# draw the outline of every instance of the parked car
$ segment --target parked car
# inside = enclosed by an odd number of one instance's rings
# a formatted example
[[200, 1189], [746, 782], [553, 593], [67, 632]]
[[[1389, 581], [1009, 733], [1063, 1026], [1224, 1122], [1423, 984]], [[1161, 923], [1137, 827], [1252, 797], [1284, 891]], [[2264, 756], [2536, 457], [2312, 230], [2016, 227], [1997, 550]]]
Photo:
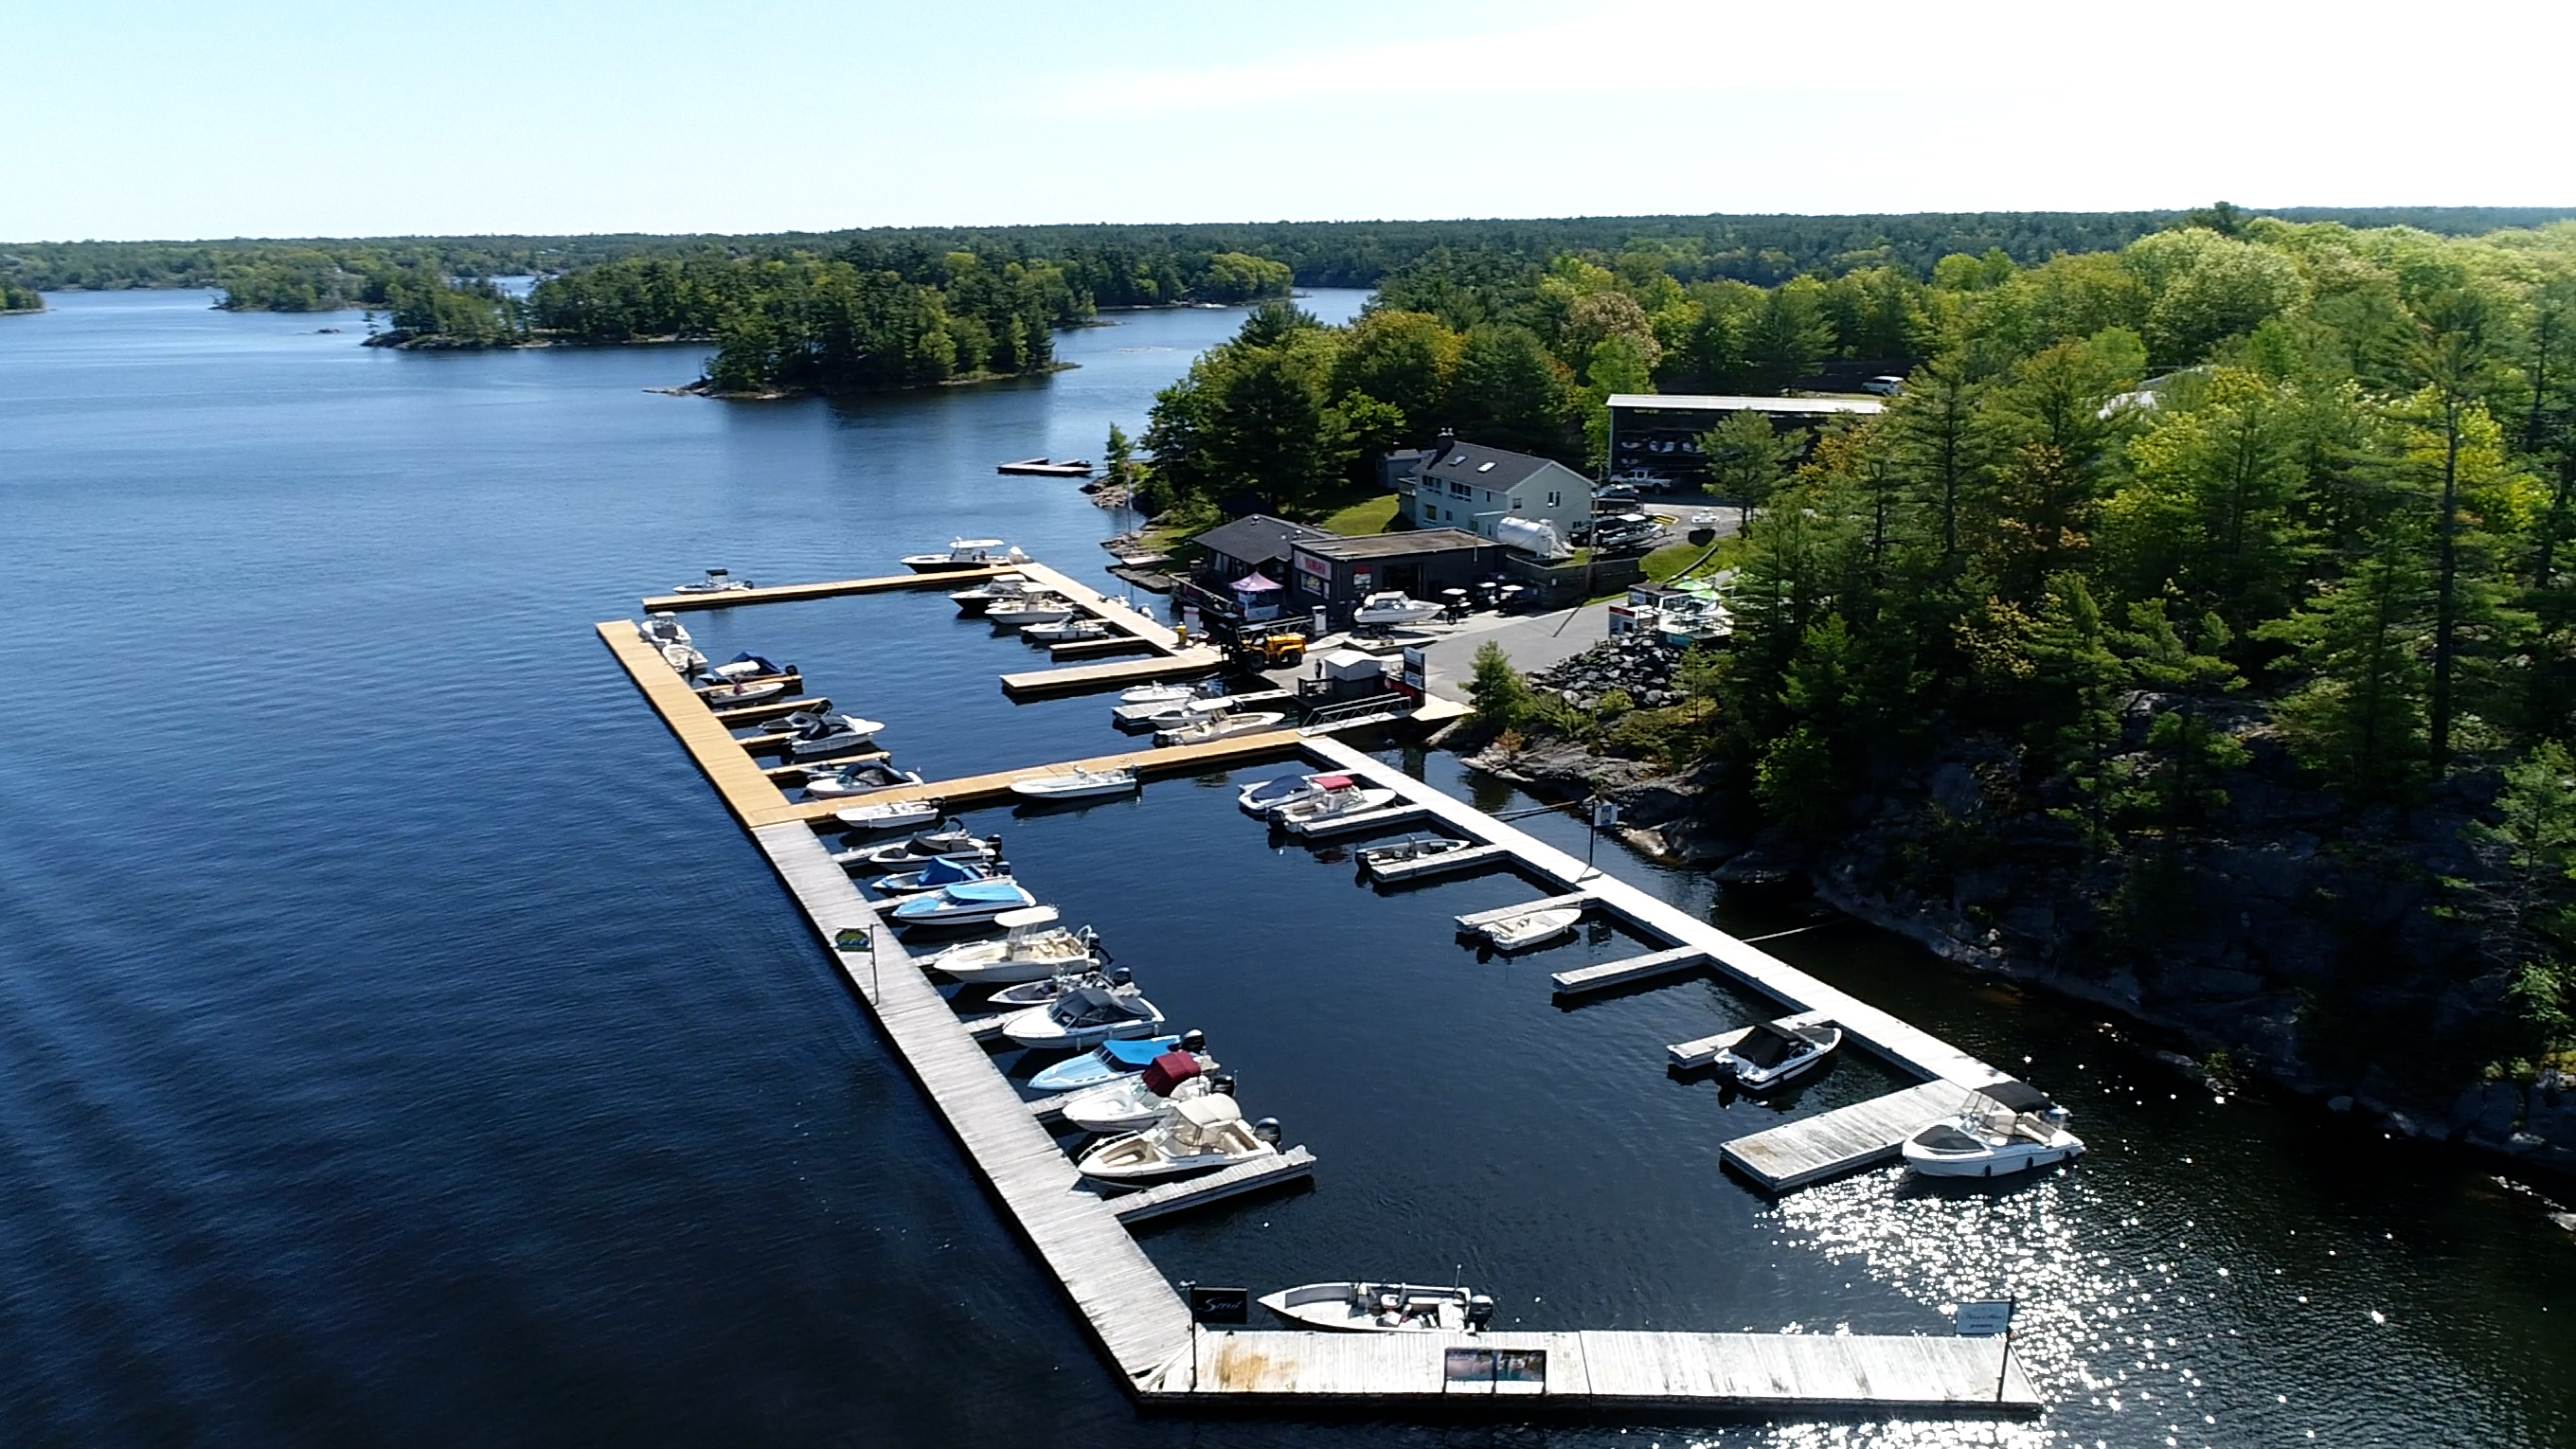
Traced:
[[1876, 395], [1893, 397], [1902, 393], [1905, 380], [1902, 376], [1882, 375], [1867, 380], [1860, 384], [1860, 391]]

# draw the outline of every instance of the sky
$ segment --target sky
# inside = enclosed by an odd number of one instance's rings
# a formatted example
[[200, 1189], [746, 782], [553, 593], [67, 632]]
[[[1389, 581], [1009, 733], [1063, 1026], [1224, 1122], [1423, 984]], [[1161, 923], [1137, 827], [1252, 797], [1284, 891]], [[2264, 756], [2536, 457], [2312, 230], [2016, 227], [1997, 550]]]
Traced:
[[1294, 6], [1187, 3], [774, 4], [769, 1], [410, 5], [0, 0], [0, 239], [820, 230], [875, 225], [2187, 207], [2223, 198], [2245, 205], [2576, 205], [2562, 99], [2576, 5], [2464, 0], [2437, 5], [2213, 3], [1764, 4], [1622, 0], [1583, 6], [1503, 0], [1302, 0]]

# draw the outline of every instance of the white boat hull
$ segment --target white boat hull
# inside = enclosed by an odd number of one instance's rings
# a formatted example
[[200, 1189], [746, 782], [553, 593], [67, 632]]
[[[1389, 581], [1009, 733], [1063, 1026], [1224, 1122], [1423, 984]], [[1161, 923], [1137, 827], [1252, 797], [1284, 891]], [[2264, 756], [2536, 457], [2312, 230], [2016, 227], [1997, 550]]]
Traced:
[[1034, 777], [1013, 781], [1009, 787], [1013, 793], [1025, 798], [1038, 801], [1082, 799], [1125, 794], [1137, 789], [1138, 781], [1131, 772], [1120, 778]]
[[944, 806], [936, 800], [866, 806], [835, 812], [835, 819], [846, 827], [862, 830], [878, 830], [907, 827], [936, 822]]
[[1083, 1176], [1116, 1183], [1143, 1183], [1208, 1172], [1278, 1156], [1278, 1148], [1243, 1131], [1223, 1149], [1175, 1155], [1154, 1142], [1154, 1130], [1112, 1139], [1084, 1155], [1076, 1167]]
[[[1280, 1290], [1256, 1300], [1269, 1311], [1309, 1327], [1332, 1331], [1379, 1332], [1466, 1332], [1466, 1310], [1473, 1291], [1464, 1287], [1356, 1282], [1311, 1284]], [[1398, 1301], [1392, 1322], [1378, 1310], [1381, 1298], [1391, 1293]]]
[[1034, 1007], [1004, 1020], [1001, 1033], [1020, 1046], [1036, 1050], [1087, 1050], [1108, 1041], [1151, 1037], [1163, 1034], [1164, 1018], [1150, 1003], [1139, 997], [1132, 1000], [1145, 1014], [1103, 1024], [1070, 1026], [1053, 1018], [1054, 1005]]
[[1497, 950], [1507, 952], [1529, 949], [1571, 932], [1583, 913], [1573, 906], [1526, 912], [1481, 926], [1478, 933]]

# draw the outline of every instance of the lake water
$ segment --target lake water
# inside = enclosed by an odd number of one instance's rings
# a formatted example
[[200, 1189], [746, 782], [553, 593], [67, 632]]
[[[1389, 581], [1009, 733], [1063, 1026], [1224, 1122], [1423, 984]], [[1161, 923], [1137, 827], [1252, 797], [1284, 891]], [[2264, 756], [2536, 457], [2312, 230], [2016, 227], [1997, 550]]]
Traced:
[[[1637, 947], [1594, 935], [1503, 963], [1456, 945], [1447, 918], [1528, 891], [1493, 874], [1383, 895], [1359, 885], [1344, 853], [1279, 844], [1233, 808], [1234, 772], [1067, 814], [987, 811], [1024, 879], [1102, 934], [1177, 1023], [1205, 1028], [1252, 1110], [1319, 1154], [1316, 1187], [1150, 1226], [1144, 1245], [1173, 1276], [1268, 1287], [1322, 1277], [1463, 1272], [1525, 1326], [1940, 1333], [1959, 1298], [2018, 1295], [2022, 1351], [2054, 1407], [2037, 1423], [1405, 1423], [1138, 1416], [761, 862], [588, 629], [711, 564], [767, 582], [885, 572], [893, 556], [988, 531], [1105, 585], [1097, 541], [1126, 525], [1058, 480], [997, 478], [1001, 458], [1098, 454], [1239, 312], [1134, 313], [1063, 339], [1076, 370], [1029, 382], [852, 402], [727, 405], [645, 392], [695, 375], [697, 348], [395, 355], [314, 330], [351, 319], [217, 314], [194, 292], [57, 297], [51, 314], [0, 320], [0, 540], [23, 673], [0, 701], [0, 1444], [1094, 1444], [1098, 1445], [1783, 1444], [2025, 1445], [2576, 1444], [2576, 1246], [2492, 1166], [2253, 1094], [2214, 1102], [2089, 1011], [1968, 977], [1861, 927], [1830, 923], [1771, 949], [2059, 1093], [2094, 1149], [2079, 1168], [1999, 1190], [1926, 1190], [1879, 1171], [1769, 1202], [1716, 1170], [1720, 1140], [1894, 1085], [1859, 1054], [1770, 1108], [1664, 1072], [1662, 1045], [1751, 1018], [1758, 1005], [1704, 979], [1560, 1010], [1545, 973]], [[991, 678], [1037, 657], [924, 593], [690, 616], [711, 654], [747, 647], [801, 663], [819, 688], [881, 720], [899, 760], [934, 775], [1093, 754], [1113, 743], [1102, 699], [1007, 705]], [[1811, 922], [1798, 901], [1739, 899], [1603, 847], [1603, 862], [1747, 934]], [[1416, 751], [1407, 766], [1494, 809], [1521, 797]], [[1572, 820], [1524, 823], [1580, 851]]]

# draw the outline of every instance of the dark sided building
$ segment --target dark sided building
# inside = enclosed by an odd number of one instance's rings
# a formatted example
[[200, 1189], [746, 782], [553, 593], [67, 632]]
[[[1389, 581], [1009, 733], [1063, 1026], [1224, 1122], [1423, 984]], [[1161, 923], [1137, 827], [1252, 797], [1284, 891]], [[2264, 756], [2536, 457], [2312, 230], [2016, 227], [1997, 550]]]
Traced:
[[1609, 396], [1610, 446], [1609, 481], [1632, 483], [1651, 492], [1694, 493], [1703, 487], [1707, 475], [1697, 439], [1736, 412], [1759, 412], [1770, 418], [1775, 430], [1818, 427], [1838, 416], [1878, 414], [1885, 406], [1879, 399], [1705, 395], [1625, 394]]
[[1471, 587], [1478, 579], [1501, 571], [1505, 550], [1501, 544], [1458, 529], [1430, 529], [1355, 537], [1328, 536], [1298, 540], [1291, 545], [1289, 609], [1294, 613], [1323, 608], [1334, 625], [1347, 625], [1352, 609], [1370, 594], [1398, 590], [1418, 600], [1438, 601], [1443, 589]]

